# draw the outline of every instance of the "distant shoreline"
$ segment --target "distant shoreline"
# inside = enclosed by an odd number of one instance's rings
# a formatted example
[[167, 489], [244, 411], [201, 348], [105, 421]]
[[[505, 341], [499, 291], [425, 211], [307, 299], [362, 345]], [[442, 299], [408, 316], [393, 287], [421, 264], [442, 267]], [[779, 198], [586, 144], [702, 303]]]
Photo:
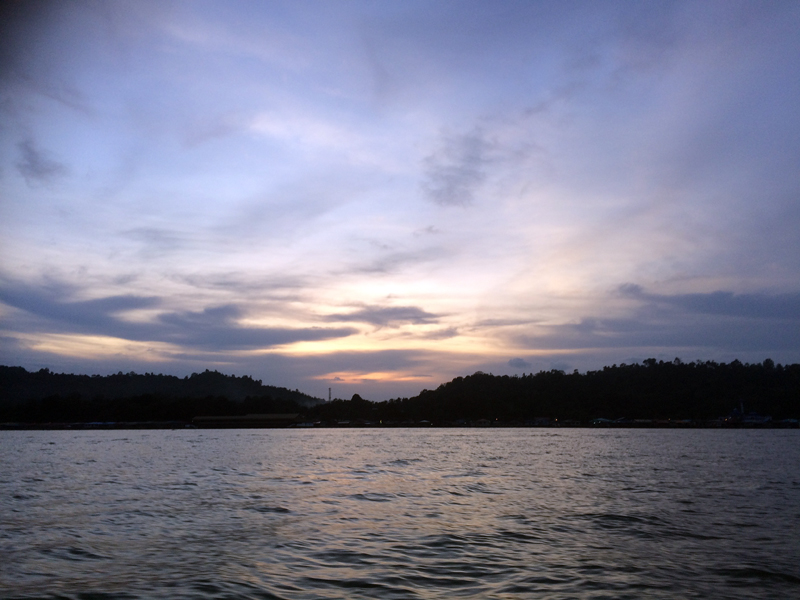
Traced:
[[358, 424], [354, 423], [331, 423], [309, 424], [301, 423], [289, 425], [265, 426], [196, 426], [190, 422], [160, 421], [147, 422], [67, 423], [0, 423], [0, 431], [28, 431], [43, 430], [58, 431], [119, 430], [223, 430], [288, 429], [416, 429], [424, 428], [433, 429], [488, 429], [492, 428], [543, 429], [707, 429], [711, 430], [730, 429], [800, 429], [800, 423], [796, 420], [787, 420], [767, 423], [751, 424], [736, 423], [726, 424], [702, 422], [630, 423], [579, 423], [540, 425], [532, 424], [506, 423], [483, 424], [392, 423], [385, 424], [377, 423]]
[[573, 427], [640, 428], [796, 428], [800, 419], [800, 364], [782, 365], [767, 359], [758, 364], [667, 361], [647, 359], [640, 364], [615, 365], [596, 371], [566, 373], [558, 370], [511, 376], [477, 372], [440, 385], [434, 390], [423, 390], [415, 397], [372, 402], [355, 393], [350, 399], [323, 400], [295, 391], [266, 385], [248, 376], [238, 377], [207, 370], [182, 379], [165, 375], [122, 373], [103, 377], [52, 373], [45, 369], [31, 373], [20, 367], [0, 367], [0, 429], [174, 429], [195, 426], [199, 428], [346, 427]]

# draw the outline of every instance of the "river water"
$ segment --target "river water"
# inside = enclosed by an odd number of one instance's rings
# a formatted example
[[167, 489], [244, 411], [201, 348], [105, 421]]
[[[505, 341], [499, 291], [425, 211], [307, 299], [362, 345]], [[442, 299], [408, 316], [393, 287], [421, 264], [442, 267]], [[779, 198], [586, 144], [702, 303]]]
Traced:
[[0, 431], [0, 595], [4, 598], [574, 598], [800, 598], [800, 431], [794, 430], [382, 429], [284, 430], [75, 431]]

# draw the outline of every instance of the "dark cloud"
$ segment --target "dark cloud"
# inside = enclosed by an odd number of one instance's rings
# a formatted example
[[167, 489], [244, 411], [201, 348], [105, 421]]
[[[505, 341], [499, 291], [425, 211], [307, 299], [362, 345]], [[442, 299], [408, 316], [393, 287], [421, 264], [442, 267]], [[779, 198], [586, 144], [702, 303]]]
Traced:
[[332, 321], [359, 322], [372, 324], [379, 327], [392, 326], [397, 326], [401, 324], [433, 324], [438, 322], [438, 316], [413, 306], [395, 307], [368, 306], [351, 313], [329, 315], [325, 320]]
[[657, 349], [668, 354], [682, 354], [685, 349], [703, 349], [704, 353], [735, 352], [762, 352], [784, 355], [791, 354], [795, 357], [781, 360], [797, 360], [797, 350], [800, 346], [800, 331], [795, 322], [793, 327], [776, 320], [757, 322], [727, 317], [679, 318], [671, 320], [653, 320], [643, 317], [630, 319], [591, 319], [592, 329], [587, 329], [584, 322], [578, 325], [569, 324], [550, 327], [543, 334], [535, 336], [521, 336], [516, 340], [524, 347], [549, 350], [630, 349], [641, 348], [651, 353]]
[[488, 154], [490, 145], [479, 131], [471, 134], [445, 137], [442, 148], [437, 152], [427, 157], [424, 162], [425, 173], [422, 188], [428, 199], [437, 204], [466, 206], [474, 202], [474, 195], [486, 177], [485, 168], [489, 161]]
[[379, 351], [351, 351], [335, 352], [327, 354], [285, 358], [288, 361], [296, 362], [296, 366], [290, 367], [306, 374], [321, 372], [325, 373], [348, 372], [356, 370], [363, 372], [374, 372], [415, 371], [422, 372], [427, 371], [431, 361], [436, 359], [436, 354], [428, 351], [391, 349]]
[[425, 339], [435, 340], [442, 339], [447, 339], [458, 336], [460, 331], [455, 327], [449, 327], [427, 333], [421, 336]]
[[[61, 299], [73, 291], [70, 287], [51, 282], [38, 288], [4, 280], [0, 292], [0, 300], [7, 305], [22, 310], [31, 315], [61, 326], [58, 331], [80, 331], [86, 333], [105, 333], [122, 337], [131, 337], [139, 326], [126, 324], [115, 315], [120, 312], [155, 307], [160, 303], [160, 298], [129, 295], [122, 295], [84, 301], [65, 301]], [[125, 329], [132, 326], [127, 336]]]
[[380, 250], [390, 250], [382, 255], [374, 259], [368, 256], [369, 262], [359, 264], [345, 271], [347, 273], [374, 273], [389, 274], [400, 270], [408, 266], [443, 259], [447, 254], [447, 250], [438, 246], [429, 246], [416, 251], [405, 252], [399, 251], [391, 251], [391, 248], [379, 247]]
[[743, 317], [750, 319], [777, 319], [800, 320], [800, 293], [766, 294], [735, 294], [731, 292], [719, 291], [707, 293], [668, 295], [648, 294], [639, 286], [629, 284], [620, 287], [620, 291], [623, 295], [641, 300], [656, 306], [671, 307], [689, 312], [716, 315]]
[[126, 237], [142, 244], [143, 248], [142, 253], [144, 257], [160, 256], [165, 253], [178, 250], [185, 246], [187, 242], [186, 235], [178, 231], [166, 228], [146, 227], [140, 227], [121, 232], [122, 236]]
[[508, 366], [509, 366], [515, 369], [528, 369], [532, 367], [532, 363], [529, 362], [521, 358], [513, 358], [508, 361]]
[[37, 147], [32, 140], [26, 140], [19, 143], [18, 147], [21, 157], [16, 166], [20, 173], [29, 185], [45, 183], [50, 183], [56, 179], [66, 174], [68, 170], [63, 164], [53, 159], [46, 153]]
[[[243, 315], [243, 310], [235, 305], [223, 305], [195, 312], [189, 311], [164, 312], [153, 322], [134, 322], [125, 320], [120, 314], [132, 310], [158, 307], [163, 302], [160, 298], [128, 295], [116, 296], [84, 301], [64, 301], [56, 289], [37, 288], [5, 281], [0, 291], [0, 300], [7, 305], [25, 311], [29, 322], [24, 323], [25, 330], [103, 335], [136, 341], [155, 341], [172, 343], [187, 348], [218, 350], [265, 348], [300, 341], [312, 341], [343, 337], [357, 333], [356, 329], [347, 327], [331, 328], [312, 327], [304, 328], [279, 328], [245, 327], [238, 325], [237, 319]], [[21, 324], [18, 319], [6, 325], [6, 330], [10, 331]]]
[[409, 331], [399, 332], [395, 334], [398, 339], [401, 338], [421, 340], [436, 340], [449, 339], [459, 335], [459, 331], [457, 327], [444, 327], [435, 330], [419, 331]]
[[639, 301], [627, 317], [620, 318], [586, 317], [576, 322], [546, 328], [544, 334], [539, 336], [522, 336], [518, 338], [526, 348], [568, 349], [636, 348], [661, 350], [680, 355], [682, 349], [694, 348], [713, 353], [728, 352], [761, 352], [783, 356], [782, 360], [796, 360], [800, 341], [800, 294], [735, 294], [728, 292], [671, 295], [649, 294], [637, 285], [624, 285], [619, 290], [624, 297]]
[[524, 318], [522, 319], [498, 318], [493, 318], [491, 319], [482, 319], [474, 323], [474, 325], [479, 328], [488, 327], [516, 327], [534, 324], [539, 322], [539, 319]]
[[173, 279], [187, 285], [200, 289], [205, 289], [233, 291], [240, 295], [257, 294], [259, 299], [274, 298], [285, 299], [298, 299], [302, 290], [308, 288], [309, 284], [307, 280], [299, 276], [291, 275], [283, 275], [267, 277], [255, 277], [243, 272], [227, 272], [223, 273], [209, 273], [186, 275], [181, 274], [173, 276]]
[[190, 311], [169, 313], [160, 316], [159, 321], [169, 326], [165, 341], [171, 341], [185, 346], [215, 349], [255, 348], [268, 347], [300, 341], [314, 341], [348, 336], [358, 331], [353, 328], [267, 328], [241, 327], [236, 324], [236, 319], [244, 313], [237, 305], [225, 305], [210, 308], [197, 312]]

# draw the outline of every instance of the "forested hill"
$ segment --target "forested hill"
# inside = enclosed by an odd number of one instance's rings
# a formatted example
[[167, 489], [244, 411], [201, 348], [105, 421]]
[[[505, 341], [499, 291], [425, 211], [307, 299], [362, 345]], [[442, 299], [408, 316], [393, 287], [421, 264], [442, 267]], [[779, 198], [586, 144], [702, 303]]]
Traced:
[[236, 377], [209, 370], [182, 378], [174, 376], [149, 373], [141, 374], [120, 372], [110, 376], [63, 374], [52, 373], [47, 368], [32, 373], [21, 367], [0, 366], [0, 404], [8, 406], [28, 401], [36, 401], [57, 396], [63, 398], [80, 398], [84, 400], [132, 398], [146, 396], [156, 396], [163, 399], [222, 397], [235, 402], [241, 402], [247, 398], [269, 397], [275, 400], [291, 401], [303, 406], [310, 406], [322, 401], [299, 391], [267, 385], [248, 376]]
[[360, 399], [321, 404], [308, 410], [311, 416], [322, 419], [362, 419], [405, 422], [425, 420], [435, 423], [483, 419], [509, 422], [533, 420], [542, 418], [588, 422], [593, 419], [682, 419], [707, 420], [745, 412], [781, 419], [800, 417], [800, 365], [776, 365], [771, 359], [757, 364], [703, 362], [659, 361], [649, 359], [640, 364], [606, 366], [602, 370], [568, 374], [555, 370], [520, 376], [497, 376], [481, 373], [455, 379], [432, 390], [424, 390], [416, 397], [375, 403]]
[[779, 420], [800, 418], [800, 364], [777, 365], [769, 359], [757, 364], [703, 362], [659, 361], [649, 359], [640, 364], [616, 365], [595, 371], [568, 374], [558, 369], [519, 376], [496, 376], [480, 372], [445, 383], [434, 390], [423, 390], [418, 396], [373, 403], [355, 394], [352, 399], [324, 402], [295, 390], [262, 385], [261, 381], [208, 371], [183, 378], [165, 375], [122, 373], [105, 377], [57, 374], [44, 370], [29, 372], [19, 367], [0, 367], [0, 422], [44, 423], [106, 421], [188, 421], [200, 415], [241, 415], [259, 413], [302, 413], [303, 420], [332, 425], [345, 421], [355, 424], [402, 424], [427, 422], [439, 425], [484, 422], [523, 424], [538, 421], [587, 424], [598, 418], [617, 420], [690, 420], [697, 423], [733, 416], [731, 423], [743, 423], [752, 414]]

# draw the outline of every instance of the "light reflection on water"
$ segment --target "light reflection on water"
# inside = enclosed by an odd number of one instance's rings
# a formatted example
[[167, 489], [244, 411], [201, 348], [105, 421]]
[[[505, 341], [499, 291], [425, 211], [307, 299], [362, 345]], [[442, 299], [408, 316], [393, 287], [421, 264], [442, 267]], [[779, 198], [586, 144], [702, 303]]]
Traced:
[[739, 430], [347, 429], [343, 430], [40, 431], [0, 432], [0, 589], [5, 597], [86, 597], [285, 598], [642, 598], [800, 598], [800, 432], [789, 430]]

